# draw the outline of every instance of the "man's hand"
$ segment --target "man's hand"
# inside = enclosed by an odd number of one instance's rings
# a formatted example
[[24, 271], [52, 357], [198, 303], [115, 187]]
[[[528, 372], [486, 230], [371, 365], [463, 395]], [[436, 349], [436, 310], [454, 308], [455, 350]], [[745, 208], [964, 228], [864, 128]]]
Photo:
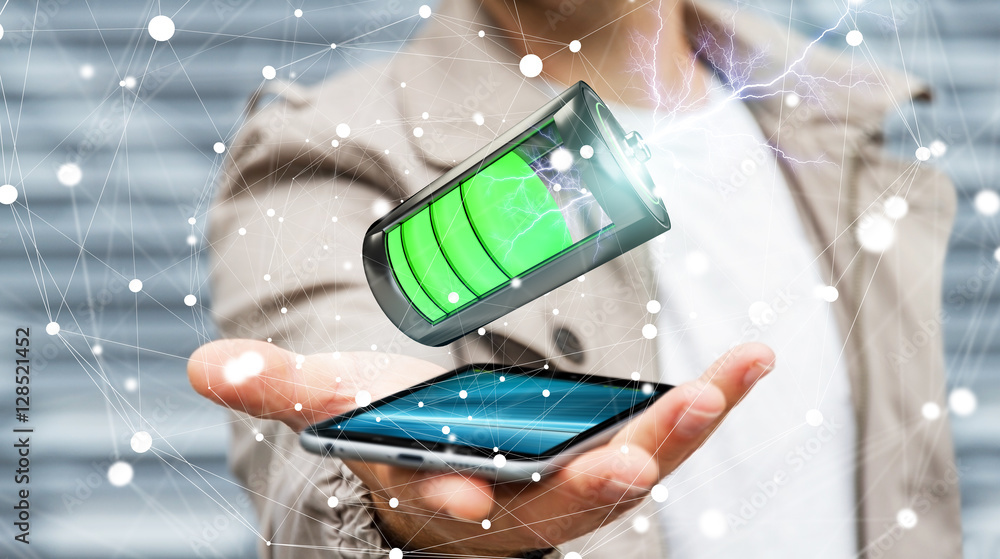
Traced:
[[[579, 455], [563, 469], [535, 483], [499, 483], [451, 472], [422, 472], [386, 464], [346, 462], [373, 492], [383, 530], [394, 545], [445, 554], [502, 556], [554, 546], [592, 531], [641, 501], [652, 487], [695, 451], [759, 378], [773, 369], [774, 353], [763, 344], [744, 344], [721, 356], [701, 377], [671, 390], [621, 431], [607, 444]], [[189, 358], [188, 380], [199, 393], [220, 404], [261, 418], [281, 420], [297, 432], [316, 422], [353, 409], [358, 391], [367, 390], [375, 400], [444, 372], [440, 367], [414, 358], [374, 353], [316, 354], [297, 362], [296, 355], [268, 343], [249, 340], [220, 340], [201, 347]], [[394, 509], [387, 504], [392, 497], [400, 501]], [[481, 522], [487, 518], [491, 525], [486, 530]]]

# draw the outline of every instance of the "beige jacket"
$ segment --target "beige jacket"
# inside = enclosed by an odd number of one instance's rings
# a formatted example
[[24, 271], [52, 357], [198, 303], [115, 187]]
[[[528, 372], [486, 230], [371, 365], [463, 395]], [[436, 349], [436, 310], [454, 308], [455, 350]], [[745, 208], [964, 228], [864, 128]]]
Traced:
[[[644, 379], [658, 379], [657, 347], [639, 331], [648, 320], [644, 305], [654, 294], [653, 262], [643, 246], [587, 274], [586, 283], [555, 291], [447, 348], [427, 348], [409, 341], [386, 320], [368, 289], [360, 261], [361, 238], [376, 214], [410, 195], [547, 101], [534, 82], [519, 75], [517, 57], [490, 34], [490, 25], [470, 1], [447, 0], [411, 43], [381, 63], [363, 63], [308, 90], [280, 84], [276, 100], [261, 99], [232, 148], [211, 218], [212, 280], [215, 318], [224, 336], [268, 339], [301, 353], [360, 350], [415, 354], [448, 367], [468, 361], [545, 362], [568, 370], [622, 377], [638, 370]], [[866, 65], [862, 58], [814, 48], [784, 78], [785, 62], [806, 52], [806, 43], [778, 27], [724, 7], [700, 5], [687, 8], [691, 39], [703, 47], [704, 58], [729, 76], [757, 85], [748, 104], [767, 138], [780, 149], [784, 171], [823, 272], [841, 292], [835, 305], [850, 375], [858, 433], [856, 488], [859, 557], [959, 557], [961, 553], [959, 494], [948, 419], [923, 420], [920, 407], [931, 401], [945, 408], [940, 299], [942, 266], [955, 206], [954, 191], [946, 178], [921, 163], [888, 159], [879, 145], [883, 116], [928, 93], [910, 77]], [[233, 468], [253, 497], [258, 513], [262, 557], [380, 556], [385, 545], [371, 519], [363, 486], [338, 460], [318, 458], [301, 450], [294, 434], [281, 425], [240, 416], [234, 421]], [[655, 524], [642, 536], [619, 520], [594, 535], [559, 547], [595, 558], [668, 557]], [[881, 255], [860, 250], [857, 234], [894, 194], [907, 198], [910, 213], [895, 224], [896, 242]], [[919, 516], [915, 528], [899, 527], [896, 513], [908, 507]], [[797, 91], [803, 101], [793, 108], [774, 91]], [[342, 122], [351, 126], [350, 137], [339, 140], [334, 129]], [[254, 428], [265, 433], [267, 444], [253, 441]], [[740, 61], [765, 53], [752, 67]], [[474, 113], [484, 114], [485, 125], [474, 124]], [[327, 506], [330, 495], [340, 498], [336, 508]], [[419, 125], [426, 132], [418, 139], [411, 131]]]

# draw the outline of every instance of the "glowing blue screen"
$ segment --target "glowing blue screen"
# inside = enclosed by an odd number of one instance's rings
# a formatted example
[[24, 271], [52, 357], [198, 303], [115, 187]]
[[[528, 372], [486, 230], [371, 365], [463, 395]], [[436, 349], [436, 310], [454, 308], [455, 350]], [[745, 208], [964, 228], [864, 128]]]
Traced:
[[503, 375], [499, 372], [470, 370], [328, 427], [334, 433], [340, 430], [411, 439], [423, 442], [475, 446], [530, 455], [539, 455], [614, 416], [658, 394], [654, 391], [516, 374]]

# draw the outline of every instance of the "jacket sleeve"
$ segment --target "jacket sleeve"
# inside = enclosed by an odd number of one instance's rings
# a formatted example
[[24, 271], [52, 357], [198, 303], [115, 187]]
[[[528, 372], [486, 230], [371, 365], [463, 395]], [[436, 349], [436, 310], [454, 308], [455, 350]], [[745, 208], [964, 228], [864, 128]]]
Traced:
[[[301, 354], [360, 350], [410, 354], [446, 365], [451, 361], [446, 349], [426, 348], [408, 340], [384, 317], [366, 284], [360, 255], [361, 239], [374, 217], [407, 195], [404, 164], [384, 153], [406, 147], [362, 131], [347, 139], [336, 136], [336, 126], [317, 116], [329, 108], [318, 108], [309, 98], [287, 95], [251, 116], [232, 145], [209, 218], [209, 244], [214, 318], [222, 336], [264, 339]], [[388, 548], [375, 523], [368, 491], [342, 461], [313, 455], [300, 447], [296, 434], [279, 422], [261, 420], [240, 414], [233, 416], [231, 464], [238, 479], [251, 496], [257, 510], [261, 558], [362, 557], [381, 556]]]

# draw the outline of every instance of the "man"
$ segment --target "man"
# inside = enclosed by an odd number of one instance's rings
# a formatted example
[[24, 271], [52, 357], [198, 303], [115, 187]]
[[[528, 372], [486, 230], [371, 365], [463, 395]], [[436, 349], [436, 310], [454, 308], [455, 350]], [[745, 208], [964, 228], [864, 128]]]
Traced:
[[[278, 102], [252, 116], [235, 144], [212, 219], [214, 309], [225, 337], [196, 351], [188, 375], [199, 393], [241, 412], [234, 423], [233, 465], [259, 509], [262, 557], [365, 556], [395, 548], [441, 555], [538, 556], [555, 547], [593, 557], [809, 556], [956, 557], [961, 554], [957, 483], [947, 420], [920, 410], [943, 403], [943, 366], [938, 330], [940, 274], [955, 198], [948, 181], [916, 161], [892, 161], [879, 148], [879, 126], [887, 110], [927, 94], [912, 78], [872, 67], [855, 54], [822, 50], [773, 26], [725, 8], [670, 2], [455, 1], [444, 3], [413, 41], [387, 61], [338, 76], [306, 92], [286, 85]], [[426, 348], [409, 341], [385, 319], [366, 286], [359, 255], [362, 236], [370, 222], [544, 103], [555, 90], [583, 78], [626, 124], [653, 140], [652, 171], [674, 220], [674, 230], [445, 348]], [[318, 458], [298, 448], [295, 431], [353, 406], [358, 390], [380, 397], [465, 362], [528, 363], [596, 374], [685, 382], [603, 447], [580, 456], [562, 472], [535, 485], [494, 487], [482, 479]], [[541, 76], [518, 69], [528, 53], [544, 60]], [[778, 368], [733, 412], [753, 384], [773, 368], [776, 352]], [[718, 434], [692, 455], [713, 430]]]

